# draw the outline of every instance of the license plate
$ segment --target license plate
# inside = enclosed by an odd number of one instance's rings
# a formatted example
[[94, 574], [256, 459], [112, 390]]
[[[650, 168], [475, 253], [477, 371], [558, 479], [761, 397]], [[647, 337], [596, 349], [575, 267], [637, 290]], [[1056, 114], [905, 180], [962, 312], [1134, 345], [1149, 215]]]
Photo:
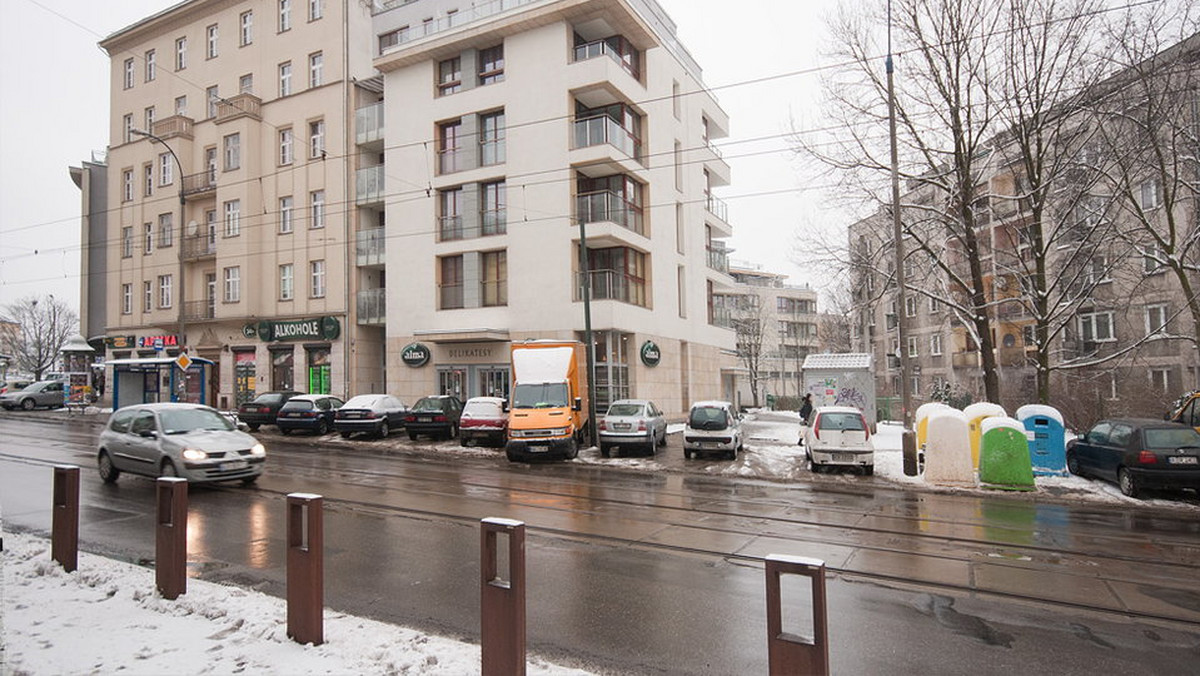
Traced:
[[614, 430], [621, 431], [626, 431], [631, 429], [631, 424], [614, 424], [613, 426]]
[[219, 469], [222, 471], [228, 471], [244, 469], [249, 465], [245, 460], [235, 460], [233, 461], [224, 462], [219, 465]]
[[530, 445], [527, 450], [531, 453], [545, 453], [549, 451], [549, 446], [545, 445]]
[[718, 442], [704, 442], [700, 445], [705, 448], [720, 448], [721, 444]]
[[425, 423], [432, 422], [432, 417], [428, 416], [422, 416], [418, 418], [418, 421], [421, 422]]
[[834, 462], [838, 462], [847, 463], [854, 462], [855, 458], [854, 454], [846, 453], [834, 453], [833, 458]]
[[1192, 465], [1199, 464], [1197, 456], [1168, 456], [1168, 464], [1187, 464]]
[[348, 413], [347, 415], [346, 413], [346, 418], [351, 419], [360, 419], [364, 416], [363, 415], [362, 413]]

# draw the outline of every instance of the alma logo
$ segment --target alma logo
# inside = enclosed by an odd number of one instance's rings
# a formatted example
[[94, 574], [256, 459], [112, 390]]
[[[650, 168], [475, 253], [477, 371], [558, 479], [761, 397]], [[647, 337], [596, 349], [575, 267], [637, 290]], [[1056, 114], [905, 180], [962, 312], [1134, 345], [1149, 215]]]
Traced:
[[424, 345], [420, 343], [411, 343], [402, 350], [401, 357], [402, 361], [407, 365], [414, 368], [423, 366], [428, 362], [431, 356], [430, 350]]

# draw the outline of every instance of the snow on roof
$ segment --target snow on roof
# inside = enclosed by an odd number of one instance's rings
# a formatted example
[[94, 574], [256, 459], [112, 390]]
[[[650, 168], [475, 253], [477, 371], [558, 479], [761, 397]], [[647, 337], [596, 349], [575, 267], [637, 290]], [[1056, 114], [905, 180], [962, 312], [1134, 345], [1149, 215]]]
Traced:
[[806, 370], [813, 369], [852, 369], [871, 368], [873, 364], [872, 355], [868, 353], [819, 353], [806, 356], [802, 369]]

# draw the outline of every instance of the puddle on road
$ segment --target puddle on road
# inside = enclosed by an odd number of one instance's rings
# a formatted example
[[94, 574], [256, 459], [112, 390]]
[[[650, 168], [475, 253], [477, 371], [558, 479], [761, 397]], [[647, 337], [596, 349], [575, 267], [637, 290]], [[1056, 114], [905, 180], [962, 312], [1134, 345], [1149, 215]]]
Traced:
[[957, 634], [973, 638], [989, 645], [1011, 648], [1014, 636], [999, 630], [978, 617], [960, 613], [954, 609], [954, 599], [939, 595], [921, 594], [912, 605], [919, 612], [934, 619], [940, 625], [953, 631]]

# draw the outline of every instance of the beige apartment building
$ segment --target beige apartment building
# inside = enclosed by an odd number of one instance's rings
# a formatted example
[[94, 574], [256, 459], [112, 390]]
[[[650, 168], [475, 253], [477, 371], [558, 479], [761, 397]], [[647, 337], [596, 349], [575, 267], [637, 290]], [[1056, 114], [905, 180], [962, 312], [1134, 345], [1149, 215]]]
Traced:
[[[412, 0], [382, 3], [374, 15], [375, 67], [382, 72], [386, 145], [378, 162], [385, 193], [379, 203], [384, 222], [388, 391], [407, 399], [434, 392], [460, 395], [507, 394], [510, 344], [529, 338], [583, 339], [586, 330], [583, 279], [590, 280], [590, 323], [596, 344], [597, 407], [622, 396], [654, 399], [669, 415], [684, 412], [692, 400], [735, 397], [737, 372], [734, 336], [718, 299], [732, 288], [722, 241], [733, 234], [724, 205], [712, 192], [730, 181], [730, 169], [710, 141], [727, 135], [728, 118], [704, 85], [699, 67], [677, 39], [673, 23], [653, 0]], [[362, 280], [365, 298], [385, 287], [382, 273]]]
[[[267, 389], [291, 389], [344, 395], [384, 389], [383, 328], [377, 323], [360, 324], [355, 302], [359, 278], [354, 242], [361, 225], [355, 200], [360, 152], [354, 116], [362, 101], [378, 100], [378, 80], [372, 81], [370, 7], [349, 0], [189, 0], [109, 35], [99, 44], [112, 58], [105, 256], [95, 261], [88, 245], [84, 300], [103, 289], [105, 357], [110, 361], [177, 354], [185, 346], [189, 355], [213, 362], [206, 379], [190, 379], [187, 395], [229, 408]], [[161, 390], [146, 397], [167, 399]]]

